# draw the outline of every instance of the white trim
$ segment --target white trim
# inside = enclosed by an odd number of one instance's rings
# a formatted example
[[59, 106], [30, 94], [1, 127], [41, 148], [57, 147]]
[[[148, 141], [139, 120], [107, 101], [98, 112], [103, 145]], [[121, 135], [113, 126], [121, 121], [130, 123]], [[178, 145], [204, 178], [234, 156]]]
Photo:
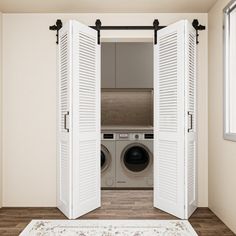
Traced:
[[236, 141], [236, 133], [225, 133], [224, 131], [224, 139], [227, 140], [232, 141]]
[[105, 38], [101, 38], [101, 43], [106, 42], [136, 42], [134, 43], [139, 42], [150, 42], [152, 43], [154, 39], [152, 38], [154, 37], [150, 37], [142, 38], [144, 37], [136, 38], [132, 38], [118, 37], [114, 38], [110, 37], [103, 37]]
[[223, 109], [224, 113], [223, 122], [223, 137], [225, 140], [236, 141], [236, 133], [230, 133], [229, 107], [229, 81], [229, 70], [228, 66], [229, 62], [229, 57], [228, 53], [229, 49], [229, 45], [228, 43], [230, 35], [229, 28], [229, 19], [230, 9], [236, 5], [236, 0], [232, 0], [223, 10], [224, 14], [223, 33], [223, 41], [224, 55], [223, 59], [224, 69], [224, 74], [223, 95]]

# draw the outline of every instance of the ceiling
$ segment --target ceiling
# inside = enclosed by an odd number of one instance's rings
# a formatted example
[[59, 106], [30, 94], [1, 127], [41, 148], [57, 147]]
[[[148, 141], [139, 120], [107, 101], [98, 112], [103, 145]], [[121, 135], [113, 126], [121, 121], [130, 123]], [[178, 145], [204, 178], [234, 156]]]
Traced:
[[209, 10], [217, 0], [0, 0], [0, 11], [6, 13], [78, 13], [135, 13], [199, 13], [205, 13], [209, 11]]

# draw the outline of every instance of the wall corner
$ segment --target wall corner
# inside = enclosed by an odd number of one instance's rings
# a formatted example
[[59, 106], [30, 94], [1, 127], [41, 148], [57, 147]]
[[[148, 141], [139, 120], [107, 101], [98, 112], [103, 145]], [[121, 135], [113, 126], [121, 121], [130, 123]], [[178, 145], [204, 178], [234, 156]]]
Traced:
[[2, 171], [3, 173], [2, 166], [2, 14], [0, 11], [0, 209], [2, 206]]

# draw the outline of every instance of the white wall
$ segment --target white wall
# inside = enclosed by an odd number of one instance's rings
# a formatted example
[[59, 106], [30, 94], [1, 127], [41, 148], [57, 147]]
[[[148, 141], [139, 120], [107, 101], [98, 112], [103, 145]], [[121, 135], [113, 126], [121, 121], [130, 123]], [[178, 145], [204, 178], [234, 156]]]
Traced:
[[[96, 19], [101, 18], [103, 25], [152, 25], [154, 19], [158, 18], [162, 25], [167, 25], [181, 19], [187, 19], [192, 20], [197, 17], [203, 25], [207, 25], [207, 14], [189, 14], [63, 14], [3, 14], [3, 66], [4, 70], [3, 77], [3, 134], [4, 138], [3, 147], [3, 206], [55, 206], [56, 202], [56, 87], [56, 55], [55, 32], [48, 31], [48, 26], [54, 24], [57, 18], [68, 19], [77, 19], [86, 24], [93, 25]], [[198, 149], [199, 155], [199, 206], [208, 206], [208, 129], [207, 122], [208, 118], [207, 111], [208, 85], [207, 78], [208, 74], [207, 67], [208, 48], [207, 31], [200, 33], [198, 68], [199, 79], [198, 83], [199, 105], [198, 113], [199, 117], [199, 145]], [[153, 31], [107, 31], [102, 32], [102, 36], [108, 38], [130, 37], [153, 38]]]
[[223, 32], [222, 28], [223, 22], [223, 15], [222, 10], [230, 0], [219, 0], [210, 11], [209, 14], [209, 208], [222, 220], [236, 233], [236, 142], [227, 141], [223, 139]]
[[0, 209], [2, 206], [2, 14], [0, 11]]

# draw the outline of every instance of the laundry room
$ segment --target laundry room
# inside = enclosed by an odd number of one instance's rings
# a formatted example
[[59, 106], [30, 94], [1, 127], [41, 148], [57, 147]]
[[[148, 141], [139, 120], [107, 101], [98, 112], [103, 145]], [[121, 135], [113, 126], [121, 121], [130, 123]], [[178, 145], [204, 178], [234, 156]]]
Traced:
[[[103, 190], [113, 189], [114, 190], [148, 190], [150, 195], [153, 187], [153, 42], [118, 42], [102, 42], [101, 45], [101, 186]], [[131, 191], [130, 194], [138, 194]], [[119, 191], [120, 194], [124, 192]]]

